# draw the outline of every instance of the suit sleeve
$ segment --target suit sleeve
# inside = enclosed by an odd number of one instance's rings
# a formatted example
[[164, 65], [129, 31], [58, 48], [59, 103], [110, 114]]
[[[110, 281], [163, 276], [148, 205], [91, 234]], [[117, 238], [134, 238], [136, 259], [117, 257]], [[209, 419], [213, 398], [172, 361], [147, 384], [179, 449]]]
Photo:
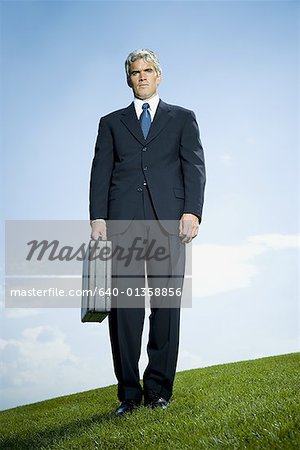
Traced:
[[190, 111], [187, 119], [184, 125], [181, 138], [180, 149], [180, 156], [183, 175], [185, 195], [184, 213], [191, 213], [199, 217], [199, 221], [201, 221], [204, 198], [204, 193], [206, 181], [206, 175], [204, 155], [202, 144], [200, 138], [199, 129], [194, 112]]
[[112, 133], [107, 122], [104, 118], [101, 118], [99, 125], [97, 138], [95, 146], [95, 152], [92, 164], [90, 182], [90, 194], [89, 196], [90, 204], [89, 208], [90, 212], [90, 220], [99, 219], [97, 218], [107, 219], [108, 213], [108, 197], [111, 178], [114, 162], [114, 150]]

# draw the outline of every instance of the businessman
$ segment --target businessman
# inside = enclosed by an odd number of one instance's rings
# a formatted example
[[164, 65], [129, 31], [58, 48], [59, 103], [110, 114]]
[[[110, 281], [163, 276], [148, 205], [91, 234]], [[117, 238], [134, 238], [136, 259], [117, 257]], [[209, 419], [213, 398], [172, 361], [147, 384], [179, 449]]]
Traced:
[[[113, 300], [113, 307], [109, 315], [109, 327], [115, 374], [118, 381], [118, 397], [121, 402], [115, 413], [116, 417], [125, 414], [140, 406], [144, 397], [144, 405], [151, 408], [167, 408], [172, 395], [178, 354], [180, 313], [180, 296], [184, 273], [184, 248], [197, 234], [201, 223], [206, 175], [203, 151], [195, 115], [191, 110], [165, 103], [159, 98], [158, 87], [162, 77], [160, 62], [153, 51], [146, 49], [140, 49], [130, 53], [126, 60], [125, 65], [128, 86], [133, 90], [134, 100], [129, 106], [113, 112], [101, 118], [96, 142], [90, 182], [90, 214], [92, 239], [111, 239], [114, 247], [132, 248], [138, 243], [143, 249], [142, 258], [131, 258], [129, 266], [122, 258], [113, 258], [113, 282], [119, 293]], [[147, 347], [149, 361], [143, 375], [143, 386], [141, 386], [138, 366], [141, 349], [141, 340], [145, 314], [143, 298], [146, 276], [148, 287], [152, 288], [149, 336]], [[135, 303], [126, 289], [129, 285], [136, 294]], [[179, 294], [174, 298], [174, 287]], [[152, 253], [149, 257], [150, 246]]]

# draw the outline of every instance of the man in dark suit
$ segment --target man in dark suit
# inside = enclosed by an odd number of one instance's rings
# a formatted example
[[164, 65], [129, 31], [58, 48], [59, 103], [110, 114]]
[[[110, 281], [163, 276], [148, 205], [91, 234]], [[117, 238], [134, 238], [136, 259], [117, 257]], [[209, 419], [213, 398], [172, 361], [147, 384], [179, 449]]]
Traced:
[[[180, 296], [175, 298], [172, 289], [182, 287], [184, 267], [184, 246], [197, 235], [202, 215], [205, 181], [205, 170], [204, 157], [198, 127], [194, 113], [182, 107], [170, 105], [159, 99], [157, 88], [162, 78], [160, 62], [151, 50], [141, 49], [130, 53], [125, 63], [128, 86], [133, 89], [134, 100], [129, 106], [102, 117], [100, 121], [91, 173], [90, 192], [90, 215], [93, 239], [111, 239], [114, 247], [132, 248], [132, 243], [135, 238], [144, 248], [143, 258], [132, 258], [128, 267], [120, 257], [113, 261], [113, 275], [115, 284], [119, 289], [119, 297], [113, 300], [113, 307], [109, 317], [110, 336], [116, 377], [118, 381], [118, 396], [121, 403], [116, 412], [118, 416], [133, 410], [141, 404], [143, 394], [145, 406], [166, 408], [171, 397], [176, 369], [179, 342]], [[138, 297], [146, 292], [142, 290], [146, 277], [149, 285], [158, 294], [151, 297], [151, 309], [149, 339], [147, 347], [149, 362], [143, 376], [143, 389], [140, 383], [138, 364], [141, 350], [141, 340], [145, 312], [144, 303], [138, 298], [139, 303], [128, 304], [126, 285], [134, 287]], [[147, 252], [151, 242], [151, 250], [166, 249], [167, 258], [151, 258]], [[162, 296], [162, 288], [167, 289]]]

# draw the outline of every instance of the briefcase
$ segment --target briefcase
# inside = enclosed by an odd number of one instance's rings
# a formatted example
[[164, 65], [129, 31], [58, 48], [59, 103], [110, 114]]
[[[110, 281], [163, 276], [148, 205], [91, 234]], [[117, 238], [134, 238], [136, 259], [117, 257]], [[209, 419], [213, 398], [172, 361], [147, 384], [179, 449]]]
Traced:
[[91, 240], [83, 261], [82, 284], [82, 294], [81, 317], [81, 322], [102, 322], [108, 314], [111, 308], [111, 281], [112, 259], [112, 246], [111, 241]]

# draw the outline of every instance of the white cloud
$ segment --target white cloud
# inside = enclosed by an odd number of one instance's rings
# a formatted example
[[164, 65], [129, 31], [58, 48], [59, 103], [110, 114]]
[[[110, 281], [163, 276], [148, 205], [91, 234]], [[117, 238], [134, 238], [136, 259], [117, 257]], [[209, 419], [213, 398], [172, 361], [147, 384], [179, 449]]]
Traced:
[[205, 367], [210, 365], [209, 362], [205, 361], [201, 355], [199, 354], [192, 353], [191, 351], [185, 349], [181, 349], [179, 353], [179, 355], [177, 367], [177, 371], [189, 370], [192, 369], [201, 367]]
[[[45, 309], [39, 308], [7, 308], [6, 309], [4, 300], [0, 300], [0, 307], [1, 315], [3, 318], [10, 319], [22, 319], [30, 317], [39, 315], [45, 312]], [[0, 286], [0, 294], [1, 292], [3, 288], [4, 287]]]
[[41, 309], [25, 308], [5, 308], [4, 313], [5, 317], [9, 319], [21, 319], [34, 316], [41, 314]]
[[[0, 339], [0, 346], [1, 396], [3, 403], [2, 407], [6, 408], [47, 398], [98, 387], [97, 375], [101, 374], [105, 380], [106, 367], [101, 366], [100, 358], [95, 358], [90, 354], [86, 356], [78, 356], [73, 353], [70, 345], [66, 340], [64, 333], [55, 327], [42, 325], [24, 329], [19, 339]], [[111, 375], [111, 364], [106, 365]]]
[[260, 235], [250, 236], [245, 242], [239, 245], [228, 245], [206, 244], [194, 245], [192, 251], [193, 273], [193, 297], [207, 297], [236, 289], [249, 287], [255, 276], [259, 275], [259, 267], [255, 261], [255, 257], [267, 252], [279, 250], [299, 248], [299, 235], [266, 234]]
[[287, 235], [277, 234], [273, 233], [275, 234], [270, 234], [258, 235], [247, 238], [250, 243], [256, 244], [267, 247], [274, 250], [279, 250], [284, 249], [295, 248], [300, 247], [300, 235]]
[[[70, 346], [64, 341], [64, 336], [59, 330], [49, 326], [36, 326], [38, 327], [24, 329], [22, 333], [22, 338], [18, 340], [13, 339], [0, 341], [0, 348], [2, 352], [2, 358], [3, 364], [2, 368], [6, 386], [9, 385], [33, 384], [42, 380], [50, 382], [55, 370], [59, 365], [72, 364], [78, 364], [78, 360], [71, 354]], [[12, 352], [15, 356], [12, 360], [11, 356]]]

